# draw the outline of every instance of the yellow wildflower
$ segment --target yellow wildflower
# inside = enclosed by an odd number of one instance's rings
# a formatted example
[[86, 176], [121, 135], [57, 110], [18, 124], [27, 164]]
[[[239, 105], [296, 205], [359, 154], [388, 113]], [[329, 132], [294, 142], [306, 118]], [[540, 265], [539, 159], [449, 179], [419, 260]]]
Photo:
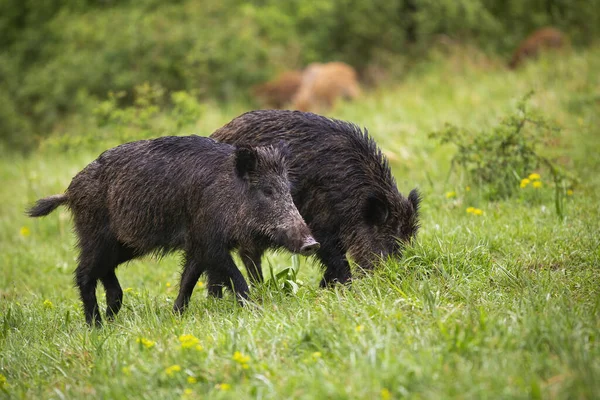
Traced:
[[363, 325], [359, 325], [355, 327], [355, 331], [358, 332], [362, 332], [364, 330], [364, 326]]
[[471, 187], [470, 186], [466, 186], [465, 190], [468, 192], [471, 191]]
[[314, 359], [322, 358], [320, 357], [322, 356], [321, 352], [316, 352], [312, 353], [313, 360]]
[[44, 300], [43, 305], [43, 307], [47, 309], [51, 309], [54, 308], [53, 303], [49, 300]]
[[449, 191], [451, 192], [446, 192], [445, 197], [448, 199], [455, 198], [456, 196], [456, 192], [454, 191]]
[[20, 235], [24, 237], [28, 237], [30, 235], [30, 231], [28, 227], [24, 226], [20, 228]]
[[382, 388], [380, 392], [382, 400], [390, 400], [391, 398], [391, 392], [386, 388]]
[[179, 365], [175, 364], [165, 369], [165, 372], [167, 376], [173, 376], [174, 374], [175, 373], [181, 371], [181, 367]]
[[541, 176], [537, 173], [531, 173], [528, 178], [532, 181], [539, 180], [541, 179]]
[[193, 390], [189, 388], [185, 388], [183, 392], [184, 396], [188, 396], [192, 394], [193, 392]]
[[199, 339], [194, 336], [190, 334], [179, 335], [179, 339], [182, 348], [189, 348], [196, 347], [196, 349], [201, 350], [202, 350], [202, 346], [199, 345]]
[[131, 371], [129, 367], [122, 367], [122, 369], [121, 369], [123, 374], [127, 376], [130, 376], [131, 375]]
[[568, 196], [572, 196], [574, 192], [572, 191], [574, 190], [568, 189], [566, 193]]
[[197, 379], [194, 377], [190, 376], [187, 378], [187, 382], [190, 384], [192, 384], [197, 383]]
[[138, 337], [136, 340], [136, 343], [138, 343], [149, 349], [155, 346], [155, 342], [145, 338]]
[[170, 282], [166, 282], [166, 287], [169, 288], [171, 287], [171, 283]]
[[204, 282], [200, 281], [198, 281], [197, 285], [199, 288], [203, 288], [204, 286]]
[[532, 184], [533, 187], [537, 189], [542, 187], [542, 182], [540, 181], [534, 181]]
[[250, 357], [242, 354], [241, 352], [237, 351], [236, 351], [233, 356], [232, 359], [238, 363], [241, 364], [245, 364], [249, 362], [250, 361]]
[[520, 185], [521, 188], [525, 188], [531, 181], [529, 180], [531, 179], [525, 178], [521, 180]]
[[0, 389], [6, 389], [10, 386], [9, 385], [7, 382], [7, 378], [2, 374], [0, 374]]
[[227, 391], [231, 389], [231, 385], [226, 383], [216, 384], [216, 389], [224, 391]]
[[465, 212], [476, 215], [482, 215], [484, 211], [478, 208], [472, 207], [468, 207]]

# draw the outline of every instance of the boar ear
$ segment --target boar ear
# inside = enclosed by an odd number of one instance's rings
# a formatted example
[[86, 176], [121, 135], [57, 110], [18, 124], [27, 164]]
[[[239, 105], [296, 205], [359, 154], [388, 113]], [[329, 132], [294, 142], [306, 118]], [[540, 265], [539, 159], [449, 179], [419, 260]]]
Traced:
[[412, 205], [415, 212], [418, 212], [420, 207], [421, 197], [420, 193], [417, 189], [413, 189], [409, 194], [408, 199]]
[[235, 153], [235, 167], [236, 173], [240, 178], [245, 179], [256, 170], [257, 160], [258, 156], [256, 150], [250, 147], [241, 146], [236, 148]]
[[367, 222], [372, 225], [378, 225], [382, 224], [387, 220], [389, 213], [389, 208], [387, 202], [381, 198], [374, 195], [370, 195], [367, 199], [365, 206], [364, 213], [365, 218]]

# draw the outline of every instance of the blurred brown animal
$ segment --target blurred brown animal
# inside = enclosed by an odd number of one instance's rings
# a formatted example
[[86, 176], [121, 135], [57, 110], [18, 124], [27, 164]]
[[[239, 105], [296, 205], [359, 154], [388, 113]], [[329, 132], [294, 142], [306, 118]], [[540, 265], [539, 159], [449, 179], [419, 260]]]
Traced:
[[522, 41], [520, 45], [514, 53], [512, 58], [509, 63], [509, 68], [514, 69], [520, 65], [527, 59], [536, 57], [541, 50], [553, 48], [556, 49], [562, 48], [566, 43], [566, 39], [564, 34], [556, 28], [546, 27], [537, 30]]
[[301, 85], [293, 99], [293, 108], [302, 111], [322, 111], [332, 108], [339, 97], [349, 99], [353, 99], [360, 96], [361, 90], [358, 81], [356, 71], [350, 66], [344, 63], [338, 62], [333, 62], [324, 64], [318, 63], [310, 64], [303, 73]]
[[303, 71], [292, 70], [283, 72], [274, 79], [265, 83], [253, 87], [253, 95], [261, 102], [265, 105], [271, 108], [282, 108], [291, 102], [294, 96], [298, 90], [302, 81]]

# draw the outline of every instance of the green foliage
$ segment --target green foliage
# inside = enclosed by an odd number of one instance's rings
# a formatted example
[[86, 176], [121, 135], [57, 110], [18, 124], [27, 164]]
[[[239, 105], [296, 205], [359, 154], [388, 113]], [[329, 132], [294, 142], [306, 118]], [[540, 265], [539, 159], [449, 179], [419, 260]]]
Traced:
[[198, 103], [197, 99], [186, 92], [180, 91], [171, 93], [169, 105], [165, 100], [165, 91], [161, 86], [145, 83], [134, 88], [133, 106], [119, 107], [120, 102], [127, 94], [123, 92], [110, 93], [108, 99], [100, 104], [94, 111], [97, 118], [98, 126], [102, 128], [114, 139], [124, 142], [160, 136], [169, 131], [173, 134], [180, 131], [183, 127], [192, 125], [202, 116], [203, 106]]
[[557, 189], [555, 201], [557, 214], [562, 217], [562, 197], [564, 197], [566, 173], [557, 165], [541, 153], [540, 149], [543, 139], [548, 138], [547, 133], [557, 134], [560, 130], [542, 117], [533, 115], [526, 107], [527, 102], [534, 93], [529, 93], [517, 105], [516, 112], [503, 119], [501, 123], [491, 129], [481, 131], [476, 134], [449, 124], [445, 129], [429, 135], [444, 144], [453, 144], [458, 149], [452, 160], [452, 166], [458, 166], [466, 176], [466, 184], [482, 188], [486, 199], [496, 200], [514, 196], [520, 189], [520, 182], [533, 172], [543, 169], [550, 174]]
[[94, 2], [87, 0], [52, 1], [46, 2], [7, 0], [0, 4], [0, 71], [0, 129], [2, 142], [9, 146], [30, 147], [36, 143], [35, 137], [48, 135], [72, 115], [88, 112], [90, 102], [106, 100], [108, 92], [127, 94], [122, 100], [132, 101], [135, 87], [147, 82], [159, 84], [168, 93], [184, 90], [202, 99], [225, 101], [246, 99], [249, 87], [272, 76], [278, 70], [305, 67], [309, 62], [338, 60], [347, 62], [361, 71], [373, 62], [382, 62], [394, 70], [396, 66], [390, 64], [404, 57], [412, 61], [421, 58], [441, 34], [457, 39], [473, 42], [487, 50], [507, 55], [523, 37], [542, 25], [555, 25], [567, 32], [576, 44], [590, 43], [600, 32], [600, 0], [514, 0], [503, 2], [488, 0], [415, 0], [371, 1], [331, 0], [318, 2], [266, 0], [248, 2], [240, 0], [212, 1], [155, 1]]
[[143, 138], [156, 136], [154, 121], [161, 110], [161, 106], [164, 96], [164, 89], [158, 85], [152, 85], [145, 83], [135, 88], [134, 101], [132, 106], [121, 108], [119, 106], [119, 100], [126, 96], [126, 92], [113, 93], [109, 93], [109, 98], [103, 102], [94, 110], [98, 120], [99, 127], [110, 127], [110, 135], [116, 134], [121, 141], [130, 141], [136, 138]]
[[279, 291], [286, 293], [296, 294], [302, 284], [298, 279], [298, 275], [300, 268], [300, 263], [297, 255], [292, 255], [292, 265], [283, 269], [276, 273], [273, 270], [272, 266], [269, 264], [269, 270], [270, 278], [267, 282], [269, 289]]

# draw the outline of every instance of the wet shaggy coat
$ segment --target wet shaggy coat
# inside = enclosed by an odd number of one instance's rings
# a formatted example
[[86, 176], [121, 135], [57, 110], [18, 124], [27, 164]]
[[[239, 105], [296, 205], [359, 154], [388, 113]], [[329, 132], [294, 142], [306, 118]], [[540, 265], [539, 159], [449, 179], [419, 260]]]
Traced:
[[31, 217], [44, 216], [65, 203], [72, 211], [80, 252], [75, 278], [83, 303], [87, 324], [101, 324], [95, 290], [99, 279], [106, 290], [108, 319], [112, 317], [121, 309], [123, 293], [115, 273], [117, 265], [149, 253], [165, 253], [182, 249], [185, 253], [179, 294], [174, 305], [176, 311], [183, 311], [201, 274], [207, 271], [210, 293], [219, 297], [223, 286], [228, 286], [242, 298], [247, 298], [248, 286], [230, 256], [230, 251], [236, 247], [267, 246], [283, 246], [298, 253], [307, 245], [314, 247], [314, 240], [292, 201], [284, 156], [280, 149], [273, 147], [260, 148], [236, 147], [198, 136], [166, 137], [129, 143], [107, 150], [74, 177], [65, 193], [39, 200], [28, 212]]
[[[298, 111], [262, 110], [243, 114], [215, 132], [211, 137], [235, 145], [267, 145], [284, 140], [291, 155], [287, 158], [294, 202], [321, 247], [316, 254], [325, 267], [325, 271], [321, 286], [325, 286], [335, 282], [345, 283], [351, 279], [350, 267], [346, 256], [347, 252], [363, 269], [369, 269], [382, 257], [400, 255], [403, 243], [407, 242], [417, 233], [418, 225], [419, 193], [414, 189], [407, 198], [400, 194], [385, 157], [367, 132], [350, 123]], [[264, 249], [259, 246], [240, 248], [241, 257], [253, 278], [261, 280], [260, 259]]]
[[524, 61], [530, 58], [535, 58], [542, 50], [549, 49], [559, 49], [566, 45], [567, 41], [564, 34], [556, 28], [547, 27], [536, 30], [524, 40], [523, 40], [513, 55], [509, 63], [509, 67], [512, 69], [516, 68], [521, 65]]

